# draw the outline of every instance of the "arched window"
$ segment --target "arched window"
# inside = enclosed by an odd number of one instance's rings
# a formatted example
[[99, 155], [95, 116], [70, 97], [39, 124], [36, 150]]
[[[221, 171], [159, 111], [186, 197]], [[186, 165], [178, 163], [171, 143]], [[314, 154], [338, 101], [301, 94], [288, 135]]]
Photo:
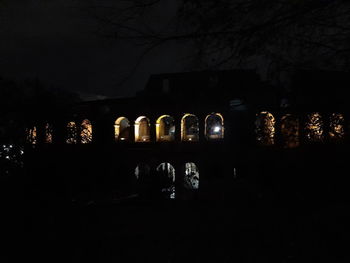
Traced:
[[182, 119], [181, 124], [181, 137], [182, 141], [198, 141], [199, 139], [199, 124], [198, 119], [195, 115], [191, 114], [185, 114]]
[[330, 121], [329, 126], [330, 124], [329, 131], [329, 136], [331, 140], [341, 140], [344, 138], [345, 132], [344, 125], [345, 127], [345, 120], [343, 115], [339, 113], [332, 113], [330, 117]]
[[135, 169], [135, 176], [137, 180], [141, 180], [142, 181], [149, 177], [150, 173], [150, 169], [149, 165], [142, 163], [139, 163]]
[[141, 116], [137, 118], [135, 122], [135, 142], [150, 142], [150, 122], [148, 118], [144, 116]]
[[281, 134], [283, 142], [284, 148], [294, 148], [299, 146], [299, 121], [297, 117], [288, 113], [281, 118]]
[[272, 145], [274, 145], [275, 135], [275, 120], [274, 116], [270, 113], [266, 111], [264, 111], [256, 115], [255, 128], [257, 142], [261, 145], [267, 146]]
[[53, 129], [52, 124], [51, 126], [48, 122], [45, 126], [45, 143], [52, 143], [53, 133]]
[[163, 196], [168, 199], [175, 199], [175, 170], [173, 166], [169, 163], [163, 163], [158, 166], [156, 170], [157, 174], [160, 184], [160, 190]]
[[224, 137], [224, 121], [222, 115], [218, 113], [213, 113], [209, 115], [208, 115], [205, 120], [205, 135], [208, 140], [214, 140], [223, 139]]
[[195, 190], [199, 189], [199, 171], [195, 163], [187, 163], [186, 162], [185, 167], [184, 186], [186, 189]]
[[78, 136], [76, 122], [72, 121], [67, 124], [67, 132], [66, 143], [69, 144], [76, 144], [77, 142], [77, 134]]
[[128, 119], [124, 117], [119, 117], [115, 122], [114, 129], [115, 127], [115, 140], [118, 141], [130, 141], [131, 131], [130, 123]]
[[309, 142], [322, 142], [324, 138], [324, 126], [322, 116], [317, 112], [313, 113], [312, 113], [307, 116], [307, 120], [305, 128], [305, 132], [306, 138]]
[[156, 137], [157, 141], [163, 142], [167, 142], [174, 141], [175, 139], [175, 123], [174, 118], [168, 115], [164, 115], [160, 117], [159, 117], [157, 121], [156, 122]]
[[91, 122], [87, 119], [86, 119], [82, 121], [81, 126], [81, 134], [80, 132], [81, 139], [81, 143], [83, 144], [87, 144], [92, 142], [92, 127]]
[[26, 142], [29, 144], [36, 144], [37, 142], [37, 130], [36, 126], [32, 126], [34, 127], [28, 128], [26, 130]]

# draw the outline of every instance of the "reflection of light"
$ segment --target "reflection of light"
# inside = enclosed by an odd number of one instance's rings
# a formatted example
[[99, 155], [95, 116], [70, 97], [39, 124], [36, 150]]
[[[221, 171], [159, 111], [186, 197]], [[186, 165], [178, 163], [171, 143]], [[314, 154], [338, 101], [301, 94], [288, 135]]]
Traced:
[[126, 139], [122, 137], [121, 136], [120, 140], [123, 141]]
[[192, 141], [192, 138], [188, 138], [189, 141]]
[[215, 126], [214, 128], [214, 132], [218, 133], [219, 131], [220, 133], [221, 127], [219, 126]]

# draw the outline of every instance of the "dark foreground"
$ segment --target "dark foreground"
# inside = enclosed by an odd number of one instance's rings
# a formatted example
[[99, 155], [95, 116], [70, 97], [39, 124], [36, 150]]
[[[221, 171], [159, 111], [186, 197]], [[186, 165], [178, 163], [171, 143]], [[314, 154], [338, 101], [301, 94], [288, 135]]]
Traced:
[[[287, 201], [272, 197], [261, 196], [248, 199], [236, 197], [228, 201], [145, 201], [133, 199], [116, 202], [86, 203], [75, 203], [68, 200], [52, 201], [40, 197], [13, 185], [19, 185], [9, 180], [7, 185], [2, 185], [2, 194], [6, 192], [7, 204], [2, 211], [2, 218], [6, 220], [2, 228], [2, 237], [5, 241], [2, 246], [1, 262], [17, 262], [21, 261], [44, 262], [233, 262], [262, 262], [263, 260], [281, 262], [304, 262], [308, 261], [349, 262], [349, 236], [350, 230], [348, 213], [349, 205], [341, 200], [331, 200], [319, 202], [315, 199], [295, 199]], [[28, 196], [20, 195], [27, 192]]]

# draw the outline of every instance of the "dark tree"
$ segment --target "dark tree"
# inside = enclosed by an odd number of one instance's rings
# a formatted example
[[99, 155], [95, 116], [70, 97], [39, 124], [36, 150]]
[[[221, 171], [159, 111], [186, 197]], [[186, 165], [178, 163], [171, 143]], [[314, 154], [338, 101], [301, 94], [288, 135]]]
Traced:
[[0, 142], [9, 143], [22, 144], [25, 137], [24, 132], [27, 124], [35, 121], [49, 119], [59, 115], [66, 111], [69, 106], [79, 101], [78, 95], [59, 89], [47, 89], [43, 83], [36, 79], [32, 80], [27, 80], [23, 82], [17, 82], [0, 78]]
[[[117, 4], [113, 1], [90, 1], [88, 9], [100, 23], [99, 31], [102, 35], [114, 38], [120, 41], [127, 40], [143, 47], [143, 52], [135, 66], [152, 50], [171, 42], [193, 47], [192, 66], [196, 69], [216, 69], [246, 67], [263, 69], [266, 76], [273, 80], [278, 80], [282, 72], [297, 69], [326, 69], [347, 70], [349, 65], [350, 22], [350, 2], [341, 0], [282, 0], [272, 1], [250, 0], [184, 0], [170, 1], [148, 0], [127, 0]], [[163, 11], [171, 1], [173, 5], [173, 11]]]

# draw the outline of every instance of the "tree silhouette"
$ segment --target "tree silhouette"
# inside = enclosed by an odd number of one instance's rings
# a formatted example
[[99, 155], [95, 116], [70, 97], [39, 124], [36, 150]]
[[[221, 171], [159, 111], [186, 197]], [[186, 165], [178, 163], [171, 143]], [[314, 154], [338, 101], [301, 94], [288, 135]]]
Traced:
[[47, 89], [43, 83], [36, 79], [30, 79], [23, 82], [17, 82], [0, 78], [0, 142], [5, 143], [9, 143], [22, 144], [25, 137], [25, 131], [27, 123], [53, 118], [62, 115], [63, 112], [67, 110], [69, 106], [79, 101], [78, 95], [59, 89]]
[[329, 69], [348, 70], [350, 50], [348, 46], [350, 39], [350, 2], [340, 0], [282, 0], [272, 1], [250, 0], [178, 0], [169, 14], [163, 14], [163, 21], [156, 21], [163, 11], [167, 1], [151, 0], [127, 0], [117, 4], [107, 1], [99, 1], [96, 5], [90, 3], [88, 10], [100, 23], [99, 31], [102, 35], [120, 40], [134, 41], [139, 47], [143, 46], [143, 52], [139, 59], [134, 65], [135, 69], [149, 52], [167, 43], [174, 42], [194, 47], [194, 51], [190, 59], [198, 69], [215, 69], [245, 67], [260, 67], [266, 70], [265, 74], [271, 79], [278, 79], [283, 71], [303, 68], [310, 69]]

